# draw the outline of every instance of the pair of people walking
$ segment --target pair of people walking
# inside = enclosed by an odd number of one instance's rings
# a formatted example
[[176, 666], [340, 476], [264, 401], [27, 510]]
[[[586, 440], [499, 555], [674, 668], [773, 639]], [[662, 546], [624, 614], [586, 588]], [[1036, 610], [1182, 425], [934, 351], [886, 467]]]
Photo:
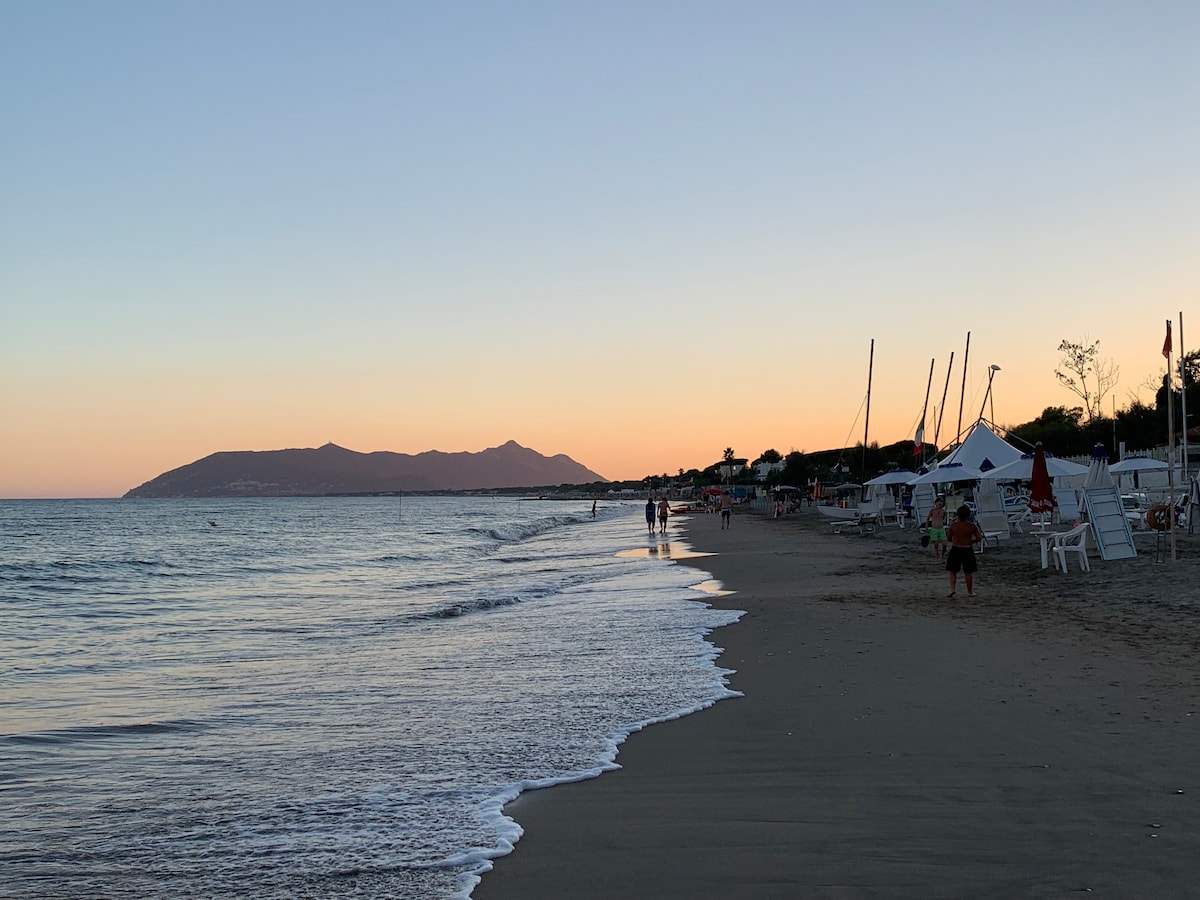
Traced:
[[659, 524], [659, 533], [667, 533], [667, 523], [670, 513], [669, 501], [664, 497], [656, 505], [653, 498], [648, 498], [645, 508], [645, 516], [649, 534], [654, 535], [656, 518]]

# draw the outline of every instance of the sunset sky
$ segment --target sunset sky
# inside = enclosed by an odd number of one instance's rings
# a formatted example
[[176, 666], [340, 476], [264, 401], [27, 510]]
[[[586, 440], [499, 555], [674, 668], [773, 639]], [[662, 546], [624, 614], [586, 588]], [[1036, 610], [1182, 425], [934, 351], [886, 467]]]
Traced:
[[115, 497], [163, 472], [217, 451], [341, 445], [358, 451], [477, 451], [512, 439], [547, 455], [563, 453], [614, 480], [716, 463], [726, 446], [752, 459], [765, 449], [814, 451], [862, 440], [870, 339], [876, 339], [870, 440], [911, 439], [935, 357], [933, 402], [939, 402], [950, 352], [956, 353], [942, 443], [957, 420], [966, 332], [972, 333], [963, 418], [977, 417], [992, 363], [995, 420], [1013, 425], [1076, 399], [1054, 381], [1059, 341], [1093, 339], [1120, 367], [1119, 408], [1162, 372], [1164, 323], [1183, 311], [1187, 348], [1200, 339], [1200, 3], [1181, 2], [562, 2], [16, 2], [0, 2], [0, 180], [0, 497]]

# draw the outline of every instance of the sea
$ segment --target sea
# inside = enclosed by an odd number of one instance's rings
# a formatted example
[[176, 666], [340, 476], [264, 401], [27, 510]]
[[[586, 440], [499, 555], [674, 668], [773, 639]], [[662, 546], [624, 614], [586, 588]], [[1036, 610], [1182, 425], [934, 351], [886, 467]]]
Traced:
[[741, 616], [710, 604], [719, 587], [703, 570], [676, 561], [692, 554], [673, 519], [666, 535], [648, 536], [641, 503], [601, 501], [594, 519], [590, 502], [492, 497], [408, 497], [0, 501], [0, 898], [468, 898], [492, 860], [511, 851], [522, 830], [502, 809], [522, 791], [596, 776], [614, 767], [620, 742], [639, 727], [698, 711], [732, 694], [709, 633]]

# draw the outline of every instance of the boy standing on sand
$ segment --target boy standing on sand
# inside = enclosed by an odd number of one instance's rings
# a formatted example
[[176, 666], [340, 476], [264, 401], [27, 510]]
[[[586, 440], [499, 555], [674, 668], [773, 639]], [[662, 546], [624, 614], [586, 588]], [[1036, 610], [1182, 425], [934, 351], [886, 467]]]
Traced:
[[949, 573], [949, 598], [954, 598], [956, 594], [957, 574], [960, 568], [964, 571], [968, 598], [974, 597], [973, 586], [973, 576], [977, 569], [977, 563], [972, 545], [983, 540], [984, 536], [977, 524], [970, 520], [970, 508], [964, 505], [957, 509], [957, 520], [946, 529], [951, 546], [946, 559], [946, 568]]
[[943, 497], [938, 496], [930, 512], [925, 523], [930, 540], [933, 544], [935, 552], [935, 559], [937, 563], [942, 563], [946, 555], [946, 546], [947, 534], [945, 526], [946, 514]]

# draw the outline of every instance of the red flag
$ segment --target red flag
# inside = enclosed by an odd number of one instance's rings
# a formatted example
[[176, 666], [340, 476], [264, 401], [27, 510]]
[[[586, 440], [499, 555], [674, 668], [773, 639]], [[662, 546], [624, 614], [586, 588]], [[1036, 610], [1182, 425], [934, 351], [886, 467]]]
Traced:
[[1166, 327], [1166, 335], [1162, 350], [1162, 355], [1168, 359], [1172, 350], [1172, 343], [1171, 324], [1170, 320], [1167, 320]]

